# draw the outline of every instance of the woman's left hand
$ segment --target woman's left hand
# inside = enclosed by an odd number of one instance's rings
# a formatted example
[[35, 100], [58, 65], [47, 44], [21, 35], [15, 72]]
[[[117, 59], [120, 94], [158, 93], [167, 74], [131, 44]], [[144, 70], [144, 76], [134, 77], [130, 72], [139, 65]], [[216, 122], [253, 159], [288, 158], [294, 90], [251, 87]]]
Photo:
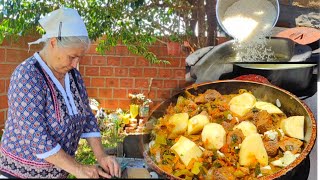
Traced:
[[121, 170], [120, 166], [116, 160], [114, 156], [104, 156], [98, 160], [99, 163], [102, 168], [113, 177], [115, 176], [117, 177], [121, 177]]

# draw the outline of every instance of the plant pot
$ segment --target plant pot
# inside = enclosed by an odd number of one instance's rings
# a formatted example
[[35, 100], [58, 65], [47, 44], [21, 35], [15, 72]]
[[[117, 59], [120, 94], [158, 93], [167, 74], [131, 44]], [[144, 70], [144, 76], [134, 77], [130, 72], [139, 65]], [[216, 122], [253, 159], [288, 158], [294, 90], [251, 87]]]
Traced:
[[168, 55], [170, 55], [175, 56], [180, 55], [180, 51], [181, 47], [180, 43], [176, 42], [168, 42], [167, 45], [167, 49]]

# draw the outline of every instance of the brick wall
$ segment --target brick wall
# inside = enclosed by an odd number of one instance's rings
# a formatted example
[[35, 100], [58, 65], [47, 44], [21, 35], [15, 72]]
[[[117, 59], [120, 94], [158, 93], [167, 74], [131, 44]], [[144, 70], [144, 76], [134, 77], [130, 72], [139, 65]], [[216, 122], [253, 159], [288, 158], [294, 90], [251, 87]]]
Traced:
[[[166, 45], [158, 43], [149, 48], [162, 59], [168, 60], [172, 63], [168, 65], [159, 65], [151, 64], [142, 57], [130, 53], [126, 47], [120, 44], [116, 47], [107, 52], [105, 56], [99, 55], [95, 50], [97, 44], [93, 43], [85, 56], [80, 62], [79, 69], [84, 79], [89, 96], [96, 99], [101, 103], [101, 107], [109, 109], [115, 109], [117, 108], [128, 109], [129, 102], [128, 93], [144, 93], [146, 96], [149, 91], [149, 97], [154, 101], [153, 106], [170, 97], [182, 88], [186, 86], [185, 77], [185, 60], [186, 54], [180, 51], [180, 55], [176, 56], [169, 56], [167, 53]], [[6, 117], [8, 105], [7, 104], [7, 93], [11, 75], [16, 66], [42, 47], [32, 45], [29, 54], [27, 43], [36, 39], [32, 37], [21, 38], [17, 41], [5, 41], [0, 47], [0, 128], [2, 129]], [[149, 89], [151, 80], [152, 83]]]

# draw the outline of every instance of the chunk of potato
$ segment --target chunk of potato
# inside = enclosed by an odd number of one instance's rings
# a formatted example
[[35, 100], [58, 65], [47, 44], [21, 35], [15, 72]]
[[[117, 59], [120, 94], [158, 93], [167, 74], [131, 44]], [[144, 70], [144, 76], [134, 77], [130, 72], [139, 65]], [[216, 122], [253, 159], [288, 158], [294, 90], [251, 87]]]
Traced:
[[201, 134], [202, 140], [206, 149], [214, 149], [219, 150], [226, 142], [226, 132], [222, 125], [215, 123], [208, 123], [210, 124], [206, 124], [203, 129]]
[[271, 103], [266, 102], [262, 101], [258, 101], [255, 103], [255, 107], [261, 110], [265, 110], [270, 114], [279, 114], [283, 113], [279, 108]]
[[239, 155], [239, 161], [240, 165], [245, 166], [249, 166], [253, 165], [258, 162], [259, 162], [261, 166], [265, 166], [268, 165], [268, 156], [262, 140], [262, 139], [258, 133], [254, 133], [256, 134], [251, 134], [245, 138], [241, 145]]
[[245, 137], [251, 134], [253, 134], [257, 133], [257, 129], [255, 125], [252, 123], [248, 121], [242, 121], [242, 122], [235, 126], [234, 126], [233, 130], [238, 129], [240, 129], [244, 135]]
[[245, 93], [241, 94], [232, 98], [229, 103], [230, 109], [233, 113], [235, 113], [240, 116], [244, 116], [247, 113], [253, 108], [255, 103], [256, 103], [256, 99], [252, 94], [248, 93]]
[[189, 119], [188, 124], [188, 133], [189, 135], [194, 134], [196, 134], [202, 130], [205, 125], [209, 123], [209, 119], [206, 115], [200, 114], [197, 115]]
[[302, 140], [304, 140], [304, 116], [292, 116], [282, 120], [280, 124], [280, 128], [284, 131], [285, 134], [291, 137], [296, 138]]
[[188, 125], [188, 121], [189, 117], [188, 113], [179, 113], [172, 115], [169, 119], [169, 124], [175, 125], [174, 126], [174, 128], [172, 130], [172, 136], [178, 135], [180, 134], [184, 134], [186, 132]]
[[185, 166], [188, 166], [189, 162], [194, 158], [196, 159], [202, 156], [202, 151], [194, 142], [183, 136], [182, 135], [179, 139], [170, 149], [179, 156], [180, 160], [184, 163]]

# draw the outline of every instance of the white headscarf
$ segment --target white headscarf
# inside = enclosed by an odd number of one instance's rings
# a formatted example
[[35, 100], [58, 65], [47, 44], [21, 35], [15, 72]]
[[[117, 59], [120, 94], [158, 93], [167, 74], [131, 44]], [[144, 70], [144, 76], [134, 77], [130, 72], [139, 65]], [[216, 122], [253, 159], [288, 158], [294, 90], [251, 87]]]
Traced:
[[77, 11], [77, 10], [69, 8], [63, 7], [59, 9], [51, 12], [41, 19], [39, 21], [40, 24], [46, 32], [41, 38], [33, 42], [28, 43], [30, 49], [30, 45], [34, 44], [38, 44], [42, 42], [45, 42], [46, 39], [54, 37], [58, 37], [79, 36], [87, 36], [88, 38], [88, 33], [84, 23]]

